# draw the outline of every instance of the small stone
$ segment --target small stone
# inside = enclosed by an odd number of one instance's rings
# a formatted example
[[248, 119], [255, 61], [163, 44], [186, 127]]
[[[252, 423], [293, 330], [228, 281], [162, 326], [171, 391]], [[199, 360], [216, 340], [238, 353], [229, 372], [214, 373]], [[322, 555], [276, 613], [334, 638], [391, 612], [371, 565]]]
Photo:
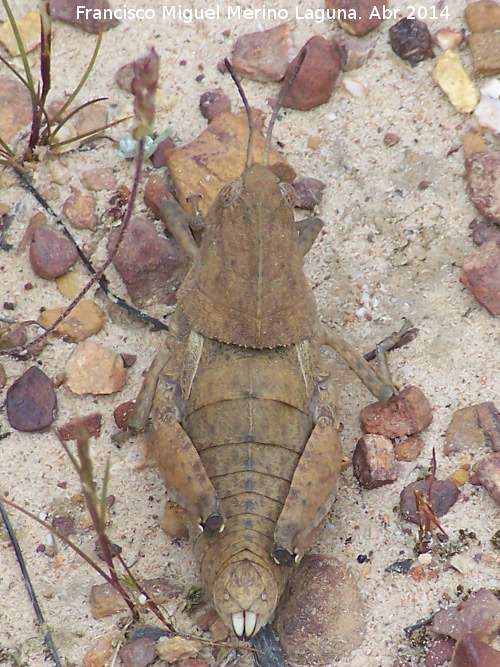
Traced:
[[500, 450], [500, 414], [493, 402], [485, 402], [478, 405], [477, 408], [479, 424], [492, 450], [496, 452]]
[[394, 444], [394, 450], [395, 456], [398, 461], [409, 462], [415, 461], [423, 449], [425, 444], [423, 439], [418, 435], [412, 435]]
[[157, 174], [151, 174], [146, 183], [144, 190], [144, 201], [146, 205], [154, 214], [157, 218], [162, 219], [161, 208], [164, 201], [175, 201], [175, 199], [167, 187], [164, 179]]
[[69, 421], [65, 425], [58, 428], [59, 434], [64, 441], [68, 441], [75, 440], [79, 437], [82, 430], [90, 437], [99, 437], [101, 433], [102, 415], [99, 413], [94, 413], [84, 417]]
[[77, 346], [66, 363], [66, 386], [75, 394], [109, 394], [119, 392], [126, 385], [126, 374], [121, 356], [92, 341], [85, 341]]
[[[135, 217], [130, 222], [113, 261], [114, 265], [125, 283], [128, 292], [134, 304], [145, 308], [151, 301], [168, 305], [175, 301], [177, 291], [188, 270], [188, 258], [175, 241], [159, 235], [153, 222], [144, 218]], [[119, 230], [115, 229], [110, 235], [107, 249], [111, 252], [115, 245]]]
[[362, 644], [366, 623], [364, 606], [355, 580], [348, 568], [336, 558], [312, 554], [305, 556], [297, 568], [293, 570], [289, 584], [280, 602], [275, 625], [284, 655], [288, 660], [309, 665], [316, 663], [329, 664], [347, 658], [346, 653], [357, 648]]
[[[40, 15], [37, 11], [33, 11], [15, 20], [23, 43], [25, 52], [28, 53], [32, 51], [40, 44], [41, 36], [41, 26]], [[16, 39], [9, 20], [6, 20], [0, 27], [0, 42], [12, 56], [19, 56], [20, 53]]]
[[90, 597], [90, 605], [93, 618], [97, 620], [107, 617], [115, 613], [124, 611], [129, 608], [122, 597], [111, 584], [106, 583], [92, 586]]
[[425, 660], [425, 667], [446, 667], [452, 659], [455, 645], [454, 641], [448, 638], [440, 637], [433, 641], [427, 654]]
[[169, 153], [174, 150], [176, 146], [174, 141], [170, 136], [161, 141], [158, 145], [155, 151], [151, 157], [151, 160], [155, 168], [165, 167], [167, 163], [166, 158]]
[[461, 453], [465, 451], [472, 453], [477, 452], [485, 443], [486, 438], [479, 424], [478, 418], [477, 405], [473, 405], [457, 410], [453, 415], [445, 434], [444, 454], [448, 456], [452, 454]]
[[387, 132], [384, 136], [384, 140], [383, 138], [384, 143], [387, 147], [391, 147], [395, 145], [401, 141], [400, 136], [392, 132]]
[[468, 44], [472, 54], [474, 67], [476, 74], [492, 76], [500, 73], [500, 30], [472, 34], [468, 39]]
[[39, 227], [43, 225], [47, 222], [47, 218], [43, 212], [39, 211], [33, 215], [28, 224], [22, 238], [17, 247], [17, 253], [21, 253], [31, 244], [35, 230]]
[[67, 516], [56, 516], [52, 521], [53, 528], [63, 535], [68, 536], [75, 533], [75, 521], [73, 517]]
[[108, 118], [108, 107], [103, 103], [96, 103], [85, 107], [75, 116], [75, 127], [79, 135], [83, 135], [97, 130], [106, 126]]
[[221, 642], [225, 641], [228, 637], [229, 633], [228, 629], [221, 619], [217, 618], [215, 622], [210, 625], [209, 630], [210, 633], [214, 642]]
[[113, 414], [115, 422], [118, 428], [125, 430], [128, 428], [128, 420], [135, 406], [135, 401], [128, 401], [121, 404], [116, 407]]
[[111, 167], [103, 167], [84, 171], [82, 174], [82, 181], [87, 188], [92, 191], [113, 190], [117, 187], [116, 177], [114, 171]]
[[133, 366], [137, 360], [137, 356], [133, 354], [127, 353], [121, 353], [121, 357], [122, 357], [125, 368], [129, 368]]
[[373, 54], [374, 50], [374, 46], [371, 42], [359, 39], [346, 33], [340, 33], [335, 36], [332, 42], [341, 60], [341, 67], [344, 72], [355, 70], [361, 67]]
[[[431, 490], [430, 499], [433, 512], [438, 517], [444, 516], [455, 503], [458, 499], [460, 492], [455, 483], [449, 480], [439, 480], [435, 479], [432, 483]], [[408, 521], [418, 524], [418, 517], [416, 504], [415, 491], [418, 490], [424, 499], [428, 498], [430, 479], [413, 482], [402, 489], [400, 496], [400, 506], [403, 517]]]
[[[291, 89], [283, 101], [283, 106], [304, 111], [326, 103], [332, 95], [341, 67], [340, 59], [333, 45], [320, 35], [315, 35], [305, 44], [306, 54], [304, 61]], [[284, 86], [294, 70], [298, 59], [298, 55], [290, 64], [286, 70]]]
[[42, 278], [49, 279], [53, 279], [67, 272], [71, 266], [75, 263], [78, 257], [77, 251], [75, 246], [69, 239], [45, 225], [41, 225], [35, 229], [30, 247], [30, 262], [35, 273]]
[[78, 189], [71, 186], [72, 193], [66, 200], [63, 205], [63, 211], [71, 224], [78, 229], [94, 229], [98, 222], [98, 219], [95, 213], [96, 202], [92, 195], [82, 195]]
[[174, 663], [184, 659], [192, 658], [196, 658], [199, 651], [199, 644], [192, 640], [185, 639], [181, 637], [172, 637], [170, 638], [160, 639], [156, 644], [156, 649], [158, 657], [169, 663]]
[[295, 181], [292, 185], [296, 193], [297, 198], [295, 206], [302, 209], [312, 210], [321, 202], [323, 191], [327, 184], [316, 178], [304, 178]]
[[213, 624], [218, 617], [216, 610], [212, 608], [196, 617], [196, 622], [199, 628], [203, 631], [208, 631], [209, 627]]
[[107, 664], [113, 653], [112, 637], [101, 637], [97, 642], [85, 655], [82, 661], [82, 667], [105, 667]]
[[413, 563], [413, 558], [409, 558], [401, 561], [397, 561], [391, 564], [385, 568], [384, 572], [393, 572], [399, 574], [407, 574], [409, 571]]
[[455, 51], [449, 50], [441, 54], [437, 60], [432, 75], [435, 83], [441, 88], [457, 111], [464, 113], [469, 113], [473, 111], [480, 99], [480, 95], [479, 91], [466, 72], [461, 62], [459, 55]]
[[392, 26], [389, 31], [390, 42], [393, 51], [403, 59], [414, 65], [426, 59], [434, 57], [432, 41], [432, 37], [426, 24], [418, 19], [403, 18]]
[[478, 247], [468, 256], [463, 261], [460, 280], [472, 293], [481, 304], [494, 316], [500, 315], [500, 247], [495, 240], [491, 240]]
[[217, 114], [223, 111], [231, 111], [231, 103], [229, 98], [220, 87], [206, 92], [201, 95], [199, 103], [199, 107], [202, 114], [208, 121], [210, 123]]
[[493, 0], [479, 0], [468, 5], [465, 9], [465, 18], [468, 26], [472, 33], [476, 33], [492, 31], [500, 29], [500, 5]]
[[464, 39], [464, 30], [454, 30], [447, 28], [442, 28], [435, 33], [433, 37], [434, 42], [441, 50], [445, 51], [458, 48], [462, 43]]
[[164, 627], [150, 626], [143, 626], [134, 630], [130, 636], [130, 640], [136, 640], [144, 637], [156, 641], [162, 637], [170, 635], [170, 631]]
[[56, 279], [56, 284], [60, 292], [65, 296], [73, 300], [80, 292], [85, 285], [86, 281], [82, 274], [73, 271], [69, 271]]
[[48, 427], [53, 421], [57, 405], [57, 399], [50, 379], [36, 366], [32, 366], [8, 388], [6, 400], [7, 414], [11, 427], [19, 431], [28, 432], [37, 431]]
[[119, 87], [123, 90], [128, 93], [132, 93], [131, 87], [132, 81], [135, 76], [135, 61], [131, 61], [126, 63], [119, 68], [115, 75], [115, 81]]
[[500, 151], [493, 151], [489, 153], [477, 153], [465, 162], [469, 193], [473, 203], [479, 212], [487, 218], [500, 225]]
[[124, 667], [147, 667], [156, 660], [156, 655], [155, 640], [145, 637], [143, 637], [126, 643], [121, 648], [118, 654], [123, 663]]
[[7, 380], [5, 369], [3, 365], [4, 364], [0, 364], [0, 390], [1, 390], [5, 387]]
[[346, 18], [339, 18], [338, 22], [341, 28], [352, 35], [362, 36], [374, 29], [381, 23], [385, 5], [385, 0], [325, 0], [326, 9], [335, 9], [337, 17], [339, 15], [338, 10], [345, 10]]
[[180, 506], [173, 502], [167, 501], [160, 523], [162, 530], [167, 534], [174, 538], [184, 540], [189, 538], [188, 524], [189, 520], [184, 510]]
[[345, 90], [350, 93], [354, 97], [359, 98], [364, 97], [366, 93], [364, 85], [359, 81], [353, 77], [345, 74], [342, 78], [341, 83]]
[[238, 38], [232, 52], [232, 65], [237, 75], [261, 82], [280, 81], [284, 78], [287, 67], [292, 55], [292, 38], [288, 24], [285, 23], [264, 31], [245, 34]]
[[449, 479], [455, 483], [459, 488], [470, 481], [470, 476], [469, 471], [461, 467], [449, 475]]
[[458, 640], [450, 667], [500, 667], [500, 652], [494, 649], [478, 639], [474, 634], [466, 634]]
[[474, 132], [466, 132], [462, 140], [463, 146], [464, 156], [467, 160], [472, 157], [477, 153], [487, 153], [487, 145], [485, 140], [483, 136]]
[[[77, 6], [73, 0], [51, 0], [50, 11], [53, 20], [60, 20], [78, 26], [88, 33], [98, 34], [102, 24], [104, 32], [116, 26], [121, 22], [112, 15], [109, 19], [110, 10], [110, 6], [107, 0], [86, 0], [84, 7], [87, 11], [78, 13]], [[102, 21], [95, 17], [101, 16], [101, 10], [105, 18]]]
[[[105, 313], [94, 301], [84, 299], [79, 301], [69, 314], [65, 318], [56, 328], [52, 334], [58, 336], [69, 342], [74, 343], [78, 343], [99, 332], [105, 324]], [[50, 328], [54, 323], [65, 311], [67, 307], [62, 307], [56, 309], [44, 311], [38, 319], [39, 324], [46, 329]]]
[[410, 386], [401, 391], [399, 395], [392, 396], [387, 403], [377, 402], [368, 406], [361, 412], [360, 417], [363, 429], [366, 433], [376, 433], [391, 438], [397, 438], [406, 435], [412, 435], [421, 431], [432, 422], [432, 409], [427, 399], [421, 390], [414, 386]]
[[21, 82], [5, 76], [0, 76], [0, 135], [4, 141], [9, 142], [16, 134], [16, 133], [30, 122], [32, 118], [32, 109], [29, 92]]
[[26, 325], [17, 323], [0, 327], [0, 350], [8, 350], [14, 348], [23, 346], [27, 340]]
[[397, 478], [396, 462], [392, 442], [384, 436], [368, 434], [362, 437], [358, 442], [354, 451], [353, 458], [353, 470], [356, 477], [362, 486], [367, 489], [373, 489], [394, 482]]
[[474, 110], [474, 116], [480, 126], [490, 130], [496, 135], [500, 135], [500, 100], [484, 94], [482, 94], [479, 102]]
[[484, 487], [496, 502], [500, 504], [500, 452], [496, 452], [488, 455], [479, 462], [475, 475], [471, 479], [471, 483], [480, 485]]
[[321, 143], [321, 137], [319, 136], [313, 136], [308, 138], [308, 147], [312, 149], [313, 150], [317, 149]]
[[493, 592], [485, 588], [481, 589], [456, 607], [441, 610], [434, 615], [432, 622], [432, 630], [439, 634], [446, 635], [458, 640], [466, 634], [471, 633], [481, 640], [490, 643], [494, 638], [500, 628], [500, 602]]

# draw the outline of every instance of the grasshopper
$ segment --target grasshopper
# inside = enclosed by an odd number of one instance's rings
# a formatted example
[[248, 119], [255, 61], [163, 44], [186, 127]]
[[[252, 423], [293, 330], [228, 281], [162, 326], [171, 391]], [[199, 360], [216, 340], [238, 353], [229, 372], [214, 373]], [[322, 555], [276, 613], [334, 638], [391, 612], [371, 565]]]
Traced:
[[281, 182], [267, 166], [273, 123], [294, 76], [285, 89], [270, 121], [263, 164], [252, 163], [252, 121], [248, 103], [234, 75], [249, 117], [249, 140], [246, 166], [240, 178], [222, 188], [206, 217], [201, 245], [197, 245], [186, 222], [167, 201], [162, 207], [162, 216], [171, 232], [192, 260], [192, 266], [178, 292], [178, 304], [164, 347], [159, 350], [144, 380], [129, 426], [142, 429], [150, 417], [154, 429], [153, 444], [158, 467], [172, 498], [182, 506], [200, 529], [194, 548], [200, 564], [201, 577], [223, 622], [241, 639], [250, 639], [271, 620], [293, 565], [301, 559], [330, 508], [336, 492], [342, 460], [334, 386], [319, 350], [325, 344], [338, 352], [379, 400], [387, 401], [396, 391], [389, 378], [375, 371], [353, 347], [319, 321], [314, 296], [303, 271], [304, 258], [323, 224], [313, 217], [295, 224], [293, 208], [295, 196], [292, 186]]

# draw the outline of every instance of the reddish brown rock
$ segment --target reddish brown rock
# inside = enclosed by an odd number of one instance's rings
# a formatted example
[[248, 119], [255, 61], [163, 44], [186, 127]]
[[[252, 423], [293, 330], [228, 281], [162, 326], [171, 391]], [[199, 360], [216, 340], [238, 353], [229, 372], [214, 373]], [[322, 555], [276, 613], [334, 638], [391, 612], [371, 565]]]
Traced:
[[147, 667], [155, 661], [157, 656], [156, 652], [155, 643], [153, 639], [146, 637], [142, 637], [129, 642], [128, 642], [121, 647], [118, 654], [123, 663], [124, 667]]
[[488, 455], [480, 461], [475, 474], [471, 479], [471, 483], [475, 484], [479, 484], [487, 490], [496, 502], [500, 504], [500, 452], [496, 452]]
[[94, 191], [113, 190], [117, 187], [116, 175], [115, 177], [114, 170], [110, 167], [103, 167], [84, 171], [82, 174], [82, 181], [87, 188]]
[[165, 167], [167, 163], [166, 160], [168, 154], [174, 150], [176, 146], [174, 141], [170, 136], [161, 141], [158, 145], [154, 153], [150, 158], [155, 168]]
[[309, 177], [297, 180], [292, 184], [297, 198], [295, 206], [302, 209], [311, 210], [321, 202], [323, 191], [326, 186], [325, 183], [318, 179]]
[[373, 489], [394, 482], [397, 477], [396, 461], [392, 442], [386, 437], [379, 435], [367, 434], [359, 440], [354, 451], [353, 458], [353, 470], [356, 477], [362, 486], [367, 489]]
[[102, 416], [100, 413], [94, 413], [84, 417], [73, 420], [58, 428], [59, 434], [64, 441], [76, 440], [79, 436], [83, 429], [89, 437], [99, 437], [101, 432]]
[[95, 211], [96, 202], [92, 195], [82, 195], [77, 188], [71, 187], [72, 193], [66, 200], [63, 205], [63, 211], [71, 224], [78, 229], [94, 229], [98, 221]]
[[113, 414], [115, 422], [118, 428], [123, 429], [128, 429], [128, 420], [135, 406], [135, 401], [128, 401], [121, 404], [116, 407]]
[[[161, 219], [161, 206], [164, 201], [175, 201], [175, 199], [165, 184], [165, 179], [156, 174], [151, 174], [146, 183], [144, 191], [144, 201], [146, 205], [154, 214], [157, 218]], [[132, 222], [134, 223], [135, 218]]]
[[82, 663], [82, 667], [103, 667], [111, 657], [113, 653], [113, 645], [111, 637], [101, 637], [93, 647], [89, 649], [83, 658]]
[[97, 395], [114, 393], [122, 390], [126, 383], [126, 374], [121, 356], [93, 341], [84, 341], [75, 348], [68, 360], [66, 366], [66, 375], [65, 384], [74, 394], [92, 394]]
[[54, 529], [64, 536], [68, 536], [75, 533], [75, 522], [74, 518], [66, 515], [62, 515], [60, 516], [56, 516], [52, 521], [52, 525]]
[[500, 30], [477, 33], [470, 35], [468, 39], [468, 44], [472, 55], [475, 72], [479, 75], [493, 76], [500, 72]]
[[133, 366], [137, 360], [137, 356], [133, 354], [127, 353], [121, 353], [121, 355], [125, 368], [129, 368]]
[[470, 3], [465, 9], [465, 16], [467, 24], [472, 33], [486, 32], [500, 29], [500, 5], [493, 0], [478, 0], [480, 1]]
[[325, 4], [327, 8], [336, 10], [336, 16], [339, 16], [338, 10], [345, 10], [346, 19], [342, 13], [338, 19], [339, 25], [347, 32], [353, 35], [362, 36], [374, 29], [380, 24], [383, 18], [384, 7], [388, 4], [385, 0], [326, 0]]
[[478, 247], [468, 256], [463, 261], [460, 280], [472, 293], [479, 302], [494, 316], [500, 315], [500, 247], [495, 240], [491, 240]]
[[4, 76], [0, 76], [0, 137], [8, 143], [18, 131], [30, 122], [32, 118], [32, 106], [29, 92], [23, 84], [19, 81], [10, 77]]
[[450, 667], [500, 667], [500, 652], [494, 649], [478, 639], [474, 634], [468, 634], [463, 636], [457, 644]]
[[372, 55], [374, 51], [374, 45], [370, 42], [364, 40], [360, 40], [346, 33], [340, 33], [335, 36], [332, 43], [340, 58], [341, 62], [341, 67], [344, 72], [352, 71], [361, 67]]
[[425, 667], [446, 667], [451, 660], [452, 659], [455, 646], [455, 642], [451, 639], [443, 637], [439, 637], [434, 640], [425, 658]]
[[388, 132], [384, 135], [384, 139], [383, 139], [385, 146], [390, 147], [394, 146], [395, 145], [401, 141], [400, 136], [392, 132]]
[[493, 640], [500, 628], [500, 601], [491, 590], [483, 588], [456, 607], [441, 610], [434, 615], [432, 622], [432, 630], [437, 633], [452, 637], [458, 641], [463, 636], [470, 633], [475, 635], [480, 640], [489, 643]]
[[115, 81], [120, 88], [126, 92], [131, 93], [131, 85], [132, 81], [135, 76], [135, 71], [134, 67], [135, 61], [131, 61], [126, 63], [119, 68], [115, 75]]
[[7, 415], [11, 427], [19, 431], [30, 432], [44, 429], [52, 423], [57, 406], [57, 399], [50, 379], [36, 366], [32, 366], [8, 388], [6, 400]]
[[464, 451], [475, 452], [485, 444], [485, 436], [479, 424], [477, 408], [479, 407], [475, 405], [457, 410], [453, 415], [445, 434], [444, 453], [448, 456], [454, 453], [460, 453]]
[[[305, 111], [325, 103], [329, 100], [333, 92], [340, 70], [340, 59], [333, 45], [321, 36], [317, 35], [308, 40], [304, 47], [307, 51], [304, 61], [291, 89], [283, 101], [283, 106]], [[283, 86], [296, 67], [298, 56], [290, 64], [286, 72]]]
[[500, 151], [493, 151], [488, 153], [480, 152], [475, 154], [470, 158], [465, 161], [466, 175], [468, 182], [469, 193], [472, 201], [479, 212], [487, 218], [500, 225]]
[[46, 225], [41, 225], [35, 229], [30, 247], [30, 260], [32, 267], [36, 274], [42, 278], [49, 279], [53, 279], [67, 272], [76, 261], [78, 257], [76, 248], [70, 240], [61, 234], [55, 231]]
[[[105, 17], [100, 11], [110, 10], [110, 6], [107, 0], [87, 0], [83, 6], [88, 11], [78, 14], [77, 9], [78, 4], [71, 0], [51, 0], [50, 11], [52, 19], [59, 20], [75, 25], [90, 33], [98, 33], [101, 26], [100, 16]], [[116, 26], [120, 23], [119, 19], [106, 17], [102, 22], [104, 32]]]
[[477, 406], [479, 426], [480, 426], [485, 436], [488, 443], [495, 452], [500, 451], [500, 414], [493, 402], [485, 402]]
[[391, 438], [396, 438], [420, 432], [432, 422], [432, 409], [427, 399], [421, 390], [413, 385], [402, 390], [399, 395], [393, 396], [387, 403], [377, 402], [366, 407], [360, 414], [361, 423], [364, 431], [368, 433], [376, 433]]
[[409, 462], [414, 461], [418, 457], [425, 445], [424, 440], [418, 435], [412, 435], [394, 444], [394, 452], [397, 460], [400, 461]]
[[264, 31], [245, 34], [238, 38], [232, 52], [232, 65], [236, 73], [240, 76], [261, 82], [280, 81], [285, 75], [292, 51], [292, 40], [290, 30], [286, 23]]
[[393, 50], [398, 56], [414, 65], [426, 59], [434, 57], [433, 44], [432, 37], [426, 24], [418, 19], [403, 18], [392, 26], [389, 31], [390, 42]]
[[[460, 492], [455, 483], [450, 480], [439, 480], [435, 479], [432, 483], [430, 497], [433, 512], [438, 517], [444, 516], [455, 503], [458, 499]], [[415, 482], [408, 485], [401, 491], [400, 498], [400, 506], [403, 517], [407, 520], [413, 523], [418, 523], [418, 517], [416, 504], [415, 491], [418, 490], [423, 498], [428, 499], [430, 481], [428, 479]]]
[[301, 563], [293, 572], [287, 588], [280, 602], [275, 625], [285, 657], [291, 661], [309, 665], [314, 663], [329, 664], [347, 656], [348, 652], [362, 645], [365, 628], [365, 611], [356, 581], [346, 566], [336, 558], [312, 554], [305, 556]]
[[213, 89], [206, 92], [201, 95], [199, 103], [199, 107], [202, 114], [208, 121], [210, 123], [216, 115], [224, 111], [231, 111], [231, 103], [229, 98], [220, 87], [216, 89]]
[[[154, 225], [150, 220], [136, 217], [132, 219], [113, 261], [115, 266], [125, 283], [129, 294], [134, 304], [145, 307], [152, 301], [164, 304], [174, 303], [177, 290], [185, 276], [188, 268], [188, 261], [186, 255], [174, 241], [159, 235]], [[115, 229], [110, 236], [108, 243], [108, 250], [114, 248], [119, 231]]]
[[468, 131], [463, 135], [462, 141], [464, 156], [466, 160], [471, 158], [478, 153], [486, 153], [488, 149], [486, 142], [483, 136], [475, 132]]
[[480, 246], [487, 242], [492, 240], [496, 242], [500, 245], [500, 226], [494, 224], [480, 223], [474, 227], [472, 235], [472, 239], [475, 245]]

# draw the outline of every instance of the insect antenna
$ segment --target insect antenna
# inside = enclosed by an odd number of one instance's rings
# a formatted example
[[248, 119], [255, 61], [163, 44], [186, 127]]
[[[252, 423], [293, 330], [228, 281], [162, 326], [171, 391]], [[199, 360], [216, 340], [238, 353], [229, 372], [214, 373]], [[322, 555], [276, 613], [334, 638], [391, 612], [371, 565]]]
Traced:
[[279, 96], [269, 123], [266, 139], [266, 143], [263, 161], [264, 166], [268, 165], [269, 156], [271, 145], [272, 132], [275, 122], [283, 103], [291, 88], [295, 79], [299, 72], [302, 66], [306, 56], [307, 51], [304, 47], [300, 52], [298, 58], [297, 63], [290, 77], [283, 88]]
[[252, 161], [252, 156], [254, 140], [254, 130], [251, 109], [247, 98], [239, 80], [238, 79], [230, 61], [226, 58], [224, 59], [224, 63], [232, 78], [237, 88], [246, 110], [249, 127], [249, 138], [247, 148], [246, 168], [250, 168]]

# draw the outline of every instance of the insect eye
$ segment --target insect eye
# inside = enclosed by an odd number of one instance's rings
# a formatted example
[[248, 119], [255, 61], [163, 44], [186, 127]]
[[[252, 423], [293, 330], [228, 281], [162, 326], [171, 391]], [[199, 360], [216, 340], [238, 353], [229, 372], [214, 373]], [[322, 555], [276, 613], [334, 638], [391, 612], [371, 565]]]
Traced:
[[220, 206], [224, 208], [231, 206], [235, 201], [238, 197], [242, 189], [243, 185], [241, 179], [240, 179], [228, 184], [222, 188], [220, 192], [217, 200]]
[[296, 203], [296, 193], [293, 187], [288, 183], [284, 182], [280, 182], [279, 187], [286, 202], [293, 208]]

